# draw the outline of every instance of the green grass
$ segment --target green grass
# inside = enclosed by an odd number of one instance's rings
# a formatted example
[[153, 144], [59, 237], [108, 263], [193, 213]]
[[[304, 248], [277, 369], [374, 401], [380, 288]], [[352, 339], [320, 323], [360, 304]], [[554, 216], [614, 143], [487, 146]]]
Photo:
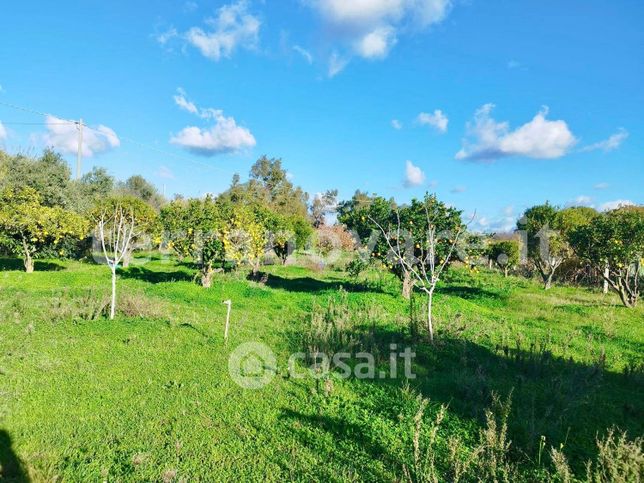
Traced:
[[[116, 320], [86, 320], [80, 315], [108, 292], [110, 280], [108, 268], [74, 262], [48, 262], [29, 275], [21, 272], [18, 262], [4, 260], [0, 274], [0, 458], [6, 474], [27, 475], [34, 481], [175, 481], [270, 480], [353, 480], [390, 481], [401, 478], [412, 457], [413, 417], [417, 409], [415, 392], [430, 399], [429, 420], [441, 403], [450, 405], [439, 435], [441, 442], [456, 434], [473, 446], [494, 392], [505, 398], [512, 392], [510, 431], [512, 457], [529, 480], [551, 463], [546, 456], [539, 458], [539, 439], [544, 434], [548, 446], [562, 447], [576, 470], [595, 453], [595, 438], [616, 425], [633, 437], [643, 435], [644, 415], [641, 366], [644, 361], [644, 309], [625, 310], [614, 296], [574, 287], [556, 287], [546, 293], [533, 281], [487, 273], [473, 274], [462, 269], [451, 272], [435, 300], [437, 343], [433, 347], [410, 336], [410, 306], [399, 296], [397, 282], [374, 272], [358, 284], [339, 271], [313, 271], [300, 267], [267, 266], [270, 275], [265, 285], [247, 281], [242, 274], [220, 274], [208, 291], [192, 282], [194, 271], [189, 265], [157, 259], [122, 272], [118, 288], [130, 316], [119, 315]], [[371, 315], [360, 336], [387, 358], [389, 342], [412, 345], [417, 353], [414, 369], [418, 377], [410, 381], [341, 379], [332, 375], [330, 382], [289, 378], [285, 363], [292, 352], [302, 350], [301, 335], [307, 332], [312, 309], [338, 297], [340, 287], [347, 291], [347, 305]], [[235, 347], [250, 340], [268, 344], [277, 355], [278, 373], [270, 385], [256, 391], [239, 388], [228, 375], [228, 356]], [[226, 347], [222, 341], [227, 299], [233, 300], [231, 335]], [[422, 298], [418, 294], [413, 311], [422, 318]]]

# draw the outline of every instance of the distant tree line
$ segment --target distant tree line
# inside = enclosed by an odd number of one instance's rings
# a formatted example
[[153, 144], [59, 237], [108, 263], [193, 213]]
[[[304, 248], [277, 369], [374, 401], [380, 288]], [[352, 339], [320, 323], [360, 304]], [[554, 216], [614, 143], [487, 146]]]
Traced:
[[[518, 221], [515, 233], [503, 235], [471, 233], [460, 211], [429, 194], [405, 204], [373, 194], [358, 191], [348, 200], [337, 202], [338, 190], [328, 190], [309, 199], [309, 195], [291, 182], [281, 160], [262, 156], [251, 168], [246, 182], [235, 174], [228, 189], [219, 194], [187, 199], [178, 195], [168, 202], [150, 182], [138, 174], [120, 182], [102, 168], [94, 168], [79, 180], [72, 180], [67, 162], [53, 150], [45, 150], [40, 157], [0, 153], [0, 253], [22, 257], [27, 272], [33, 271], [37, 258], [88, 258], [100, 248], [93, 244], [102, 219], [105, 238], [119, 230], [105, 221], [115, 219], [136, 226], [116, 265], [127, 267], [137, 249], [169, 248], [180, 258], [189, 258], [198, 266], [201, 285], [210, 287], [216, 272], [247, 266], [256, 277], [268, 253], [285, 263], [294, 251], [310, 249], [325, 256], [335, 248], [356, 253], [346, 268], [356, 278], [366, 267], [375, 265], [392, 273], [402, 282], [402, 296], [408, 299], [415, 289], [431, 294], [445, 271], [457, 260], [475, 271], [486, 265], [500, 269], [506, 277], [511, 273], [540, 277], [546, 290], [556, 282], [581, 283], [595, 286], [601, 284], [617, 293], [625, 306], [632, 307], [638, 302], [644, 241], [644, 207], [624, 207], [604, 213], [583, 206], [561, 209], [548, 203], [528, 208]], [[329, 226], [329, 214], [337, 214], [337, 224]], [[105, 253], [104, 259], [117, 259]]]

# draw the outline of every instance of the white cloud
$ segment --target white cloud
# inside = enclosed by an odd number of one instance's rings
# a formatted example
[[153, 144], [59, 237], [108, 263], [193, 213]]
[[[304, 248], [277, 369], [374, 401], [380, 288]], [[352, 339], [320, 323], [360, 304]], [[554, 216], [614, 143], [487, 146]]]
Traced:
[[437, 109], [432, 114], [423, 112], [419, 113], [417, 120], [422, 125], [427, 125], [431, 126], [440, 132], [444, 134], [447, 130], [449, 119], [441, 110]]
[[242, 149], [255, 146], [256, 142], [254, 137], [248, 129], [237, 125], [235, 120], [231, 117], [225, 117], [220, 110], [220, 114], [215, 118], [216, 124], [209, 128], [201, 128], [193, 126], [187, 127], [182, 130], [171, 138], [170, 142], [177, 145], [181, 146], [194, 153], [206, 156], [213, 156], [219, 154], [238, 151]]
[[[57, 118], [51, 115], [47, 115], [46, 120], [47, 132], [43, 138], [45, 144], [67, 154], [73, 154], [77, 153], [79, 136], [76, 124], [72, 122]], [[96, 154], [108, 151], [121, 145], [120, 141], [115, 132], [110, 128], [103, 125], [98, 125], [95, 129], [85, 125], [83, 133], [82, 153], [84, 157], [91, 157]]]
[[332, 37], [332, 43], [342, 46], [342, 50], [369, 59], [380, 59], [386, 57], [391, 49], [397, 42], [398, 34], [416, 31], [442, 21], [447, 16], [453, 0], [304, 0], [304, 3], [314, 8], [320, 15]]
[[621, 128], [616, 133], [612, 135], [608, 138], [602, 141], [581, 148], [581, 152], [587, 152], [597, 150], [601, 150], [605, 152], [609, 152], [619, 148], [622, 143], [628, 138], [629, 134], [625, 129]]
[[565, 205], [568, 207], [594, 207], [593, 200], [590, 196], [584, 195], [579, 195], [581, 196], [577, 196], [574, 200], [570, 201]]
[[339, 73], [345, 68], [348, 63], [348, 59], [341, 57], [337, 52], [333, 52], [329, 58], [328, 75], [329, 77], [333, 77]]
[[311, 53], [309, 51], [298, 45], [293, 45], [293, 50], [302, 56], [308, 64], [312, 64], [313, 62], [313, 57]]
[[194, 114], [198, 114], [198, 109], [196, 105], [192, 102], [187, 99], [186, 92], [181, 88], [177, 88], [177, 94], [173, 98], [176, 104], [182, 109]]
[[7, 138], [7, 133], [6, 129], [2, 123], [1, 121], [0, 123], [0, 141], [1, 141]]
[[403, 125], [402, 124], [399, 120], [395, 119], [394, 118], [391, 122], [391, 126], [395, 129], [398, 130], [402, 129]]
[[187, 41], [195, 47], [206, 57], [217, 62], [223, 57], [229, 58], [238, 47], [249, 49], [255, 48], [258, 43], [261, 23], [259, 19], [248, 12], [248, 4], [246, 0], [241, 0], [236, 3], [223, 6], [219, 9], [215, 18], [208, 19], [206, 22], [210, 28], [206, 31], [198, 27], [191, 28], [185, 35]]
[[470, 139], [463, 140], [463, 147], [456, 155], [456, 159], [463, 159], [477, 161], [491, 161], [502, 157], [519, 156], [542, 159], [558, 158], [566, 154], [574, 145], [577, 141], [569, 129], [565, 121], [561, 120], [552, 121], [545, 119], [549, 110], [545, 107], [530, 121], [511, 132], [507, 122], [496, 122], [490, 115], [494, 105], [486, 104], [476, 111], [473, 122], [468, 123], [467, 130]]
[[608, 188], [609, 186], [609, 184], [605, 182], [601, 182], [594, 185], [594, 189], [599, 190], [603, 190]]
[[222, 110], [210, 108], [199, 108], [193, 103], [187, 100], [185, 91], [179, 89], [174, 101], [179, 107], [207, 120], [214, 121], [214, 125], [207, 128], [192, 126], [186, 127], [171, 137], [170, 142], [197, 154], [208, 156], [213, 156], [219, 154], [239, 151], [245, 148], [255, 147], [256, 140], [250, 131], [246, 127], [238, 126], [234, 118], [224, 116]]
[[618, 200], [610, 201], [602, 204], [600, 207], [600, 211], [610, 211], [621, 207], [628, 206], [635, 206], [635, 203], [629, 200], [620, 199]]
[[405, 176], [404, 183], [405, 187], [413, 187], [422, 185], [425, 181], [426, 177], [421, 168], [415, 166], [410, 160], [406, 161]]
[[165, 166], [161, 166], [156, 174], [160, 177], [166, 179], [174, 179], [174, 174], [170, 169]]
[[155, 38], [158, 43], [163, 46], [164, 46], [171, 40], [177, 37], [178, 37], [178, 33], [176, 29], [177, 28], [171, 27], [169, 29], [156, 35]]
[[355, 45], [355, 49], [363, 58], [372, 59], [383, 58], [387, 56], [389, 51], [397, 42], [396, 33], [395, 29], [390, 26], [382, 26], [384, 27], [379, 27], [368, 33], [358, 40]]
[[512, 205], [508, 205], [501, 210], [501, 215], [492, 217], [480, 216], [473, 213], [468, 215], [468, 220], [474, 216], [472, 223], [472, 230], [477, 231], [491, 233], [511, 233], [516, 227], [516, 223], [517, 219], [514, 213], [514, 208]]

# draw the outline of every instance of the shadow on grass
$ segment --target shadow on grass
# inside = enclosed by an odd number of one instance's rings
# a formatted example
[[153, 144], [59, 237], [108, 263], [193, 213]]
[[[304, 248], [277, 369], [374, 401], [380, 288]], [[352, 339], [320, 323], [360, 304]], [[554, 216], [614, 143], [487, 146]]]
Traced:
[[[24, 271], [25, 269], [23, 261], [21, 259], [11, 258], [0, 258], [0, 271]], [[59, 271], [64, 270], [65, 267], [61, 264], [54, 262], [39, 260], [34, 260], [34, 269], [36, 272], [41, 271]]]
[[503, 299], [508, 298], [502, 294], [482, 288], [463, 285], [447, 285], [443, 286], [438, 286], [437, 293], [454, 296], [461, 298], [470, 300], [473, 299], [489, 298], [494, 299]]
[[139, 266], [131, 266], [119, 272], [119, 275], [124, 278], [129, 278], [141, 280], [153, 284], [180, 281], [194, 281], [194, 275], [183, 270], [177, 270], [169, 272], [152, 270]]
[[357, 283], [345, 281], [329, 281], [321, 280], [309, 277], [286, 278], [272, 273], [268, 275], [265, 285], [271, 288], [294, 292], [320, 293], [321, 292], [336, 292], [341, 288], [351, 292], [371, 292], [376, 290], [368, 286]]
[[[417, 378], [406, 380], [400, 368], [397, 379], [353, 379], [349, 385], [355, 405], [365, 403], [365, 411], [395, 424], [400, 390], [406, 383], [432, 402], [449, 405], [448, 411], [475, 427], [484, 427], [485, 411], [492, 406], [494, 393], [504, 399], [511, 394], [512, 406], [509, 422], [509, 437], [512, 441], [511, 452], [515, 461], [536, 466], [541, 436], [545, 436], [547, 445], [558, 448], [561, 444], [575, 471], [582, 472], [585, 462], [596, 455], [596, 437], [603, 437], [612, 426], [627, 431], [630, 439], [644, 434], [644, 373], [640, 370], [626, 375], [605, 370], [602, 355], [593, 365], [553, 356], [546, 344], [519, 342], [512, 347], [498, 346], [492, 349], [462, 338], [438, 337], [436, 344], [412, 344], [407, 335], [393, 330], [372, 329], [376, 332], [369, 339], [380, 355], [375, 357], [379, 369], [388, 369], [389, 343], [396, 341], [399, 353], [409, 344], [416, 354], [413, 371]], [[370, 438], [374, 431], [370, 420], [355, 428], [356, 419], [334, 411], [336, 403], [318, 410], [315, 416], [283, 412], [286, 417], [298, 419], [293, 431], [301, 432], [303, 441], [309, 445], [310, 431], [325, 431], [339, 444], [354, 445], [357, 436]], [[383, 459], [383, 449], [374, 442], [363, 446], [358, 440], [358, 446], [367, 450], [373, 458]], [[289, 341], [295, 350], [307, 350], [293, 338]], [[395, 460], [396, 455], [389, 455], [389, 460]]]
[[12, 447], [12, 443], [10, 435], [4, 430], [0, 430], [0, 481], [7, 482], [29, 482], [30, 480], [23, 468], [23, 466], [20, 460], [15, 453]]

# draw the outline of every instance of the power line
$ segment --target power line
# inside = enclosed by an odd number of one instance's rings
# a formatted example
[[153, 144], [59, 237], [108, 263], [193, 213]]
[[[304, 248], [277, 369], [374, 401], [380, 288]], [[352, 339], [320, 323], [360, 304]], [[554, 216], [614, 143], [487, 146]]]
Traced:
[[[221, 168], [197, 161], [193, 159], [170, 152], [149, 144], [143, 143], [127, 137], [119, 136], [119, 139], [130, 143], [145, 149], [148, 149], [174, 158], [178, 160], [182, 160], [209, 170], [217, 171], [232, 176], [234, 173]], [[46, 117], [48, 116], [55, 117], [56, 121], [52, 122], [36, 123], [3, 122], [4, 125], [66, 125], [73, 124], [79, 126], [79, 121], [75, 120], [69, 120], [33, 109], [20, 106], [10, 103], [0, 101], [0, 105], [25, 112]], [[92, 131], [100, 135], [105, 136], [104, 132], [89, 126], [83, 122], [82, 127], [83, 129]]]
[[3, 125], [58, 125], [68, 125], [73, 123], [73, 121], [53, 122], [13, 122], [1, 121]]

